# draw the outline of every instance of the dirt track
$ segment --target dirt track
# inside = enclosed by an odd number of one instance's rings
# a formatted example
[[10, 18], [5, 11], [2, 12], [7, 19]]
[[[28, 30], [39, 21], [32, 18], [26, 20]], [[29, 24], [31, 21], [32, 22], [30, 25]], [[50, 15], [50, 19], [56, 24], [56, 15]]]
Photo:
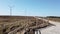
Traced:
[[58, 22], [54, 22], [50, 21], [50, 23], [55, 25], [56, 26], [51, 26], [44, 29], [41, 29], [41, 34], [60, 34], [60, 23]]
[[[38, 30], [38, 34], [40, 34], [39, 31], [40, 29], [41, 33], [42, 34], [60, 34], [60, 22], [56, 22], [52, 21], [49, 20], [49, 22], [49, 23], [54, 24], [45, 28], [39, 29]], [[48, 21], [48, 20], [45, 19], [42, 20]], [[43, 18], [39, 18], [37, 19], [41, 19]]]

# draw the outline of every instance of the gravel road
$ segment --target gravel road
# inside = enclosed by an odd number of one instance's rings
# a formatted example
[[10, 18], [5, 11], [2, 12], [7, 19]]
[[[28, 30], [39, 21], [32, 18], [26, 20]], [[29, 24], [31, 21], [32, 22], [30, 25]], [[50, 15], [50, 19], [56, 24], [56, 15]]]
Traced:
[[44, 29], [39, 29], [41, 32], [41, 34], [60, 34], [60, 23], [58, 22], [56, 22], [50, 21], [50, 23], [55, 25], [56, 26], [51, 26]]
[[[49, 20], [50, 23], [53, 24], [53, 25], [51, 26], [45, 27], [47, 28], [38, 29], [38, 32], [40, 29], [41, 33], [42, 34], [60, 34], [60, 22], [54, 22]], [[42, 20], [49, 21], [45, 19], [44, 19]], [[41, 19], [43, 18], [39, 18], [37, 19]], [[56, 26], [52, 26], [54, 25], [55, 25]], [[39, 32], [38, 34], [40, 34]]]

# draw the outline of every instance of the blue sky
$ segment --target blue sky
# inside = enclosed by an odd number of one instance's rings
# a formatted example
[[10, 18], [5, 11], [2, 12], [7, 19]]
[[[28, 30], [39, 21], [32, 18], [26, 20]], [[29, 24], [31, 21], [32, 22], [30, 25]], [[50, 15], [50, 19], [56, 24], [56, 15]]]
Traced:
[[0, 0], [0, 15], [10, 15], [10, 10], [9, 6], [12, 6], [12, 15], [19, 15], [20, 16], [21, 15], [26, 16], [24, 15], [29, 16], [60, 16], [60, 0]]

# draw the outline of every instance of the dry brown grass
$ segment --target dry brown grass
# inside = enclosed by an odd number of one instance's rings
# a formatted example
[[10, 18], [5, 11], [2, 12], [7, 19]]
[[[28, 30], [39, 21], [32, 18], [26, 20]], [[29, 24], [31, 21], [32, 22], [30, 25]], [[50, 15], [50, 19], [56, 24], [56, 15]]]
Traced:
[[57, 22], [60, 22], [60, 18], [46, 18], [49, 20]]
[[[36, 24], [37, 24], [38, 25], [45, 24], [41, 26], [44, 27], [45, 26], [49, 23], [44, 21], [44, 24], [43, 21], [43, 20], [38, 19], [38, 20], [35, 19], [37, 18], [35, 18], [32, 16], [0, 16], [0, 27], [1, 25], [0, 30], [4, 30], [4, 33], [9, 32], [12, 30], [13, 30], [18, 27], [22, 27], [23, 25], [24, 28], [29, 27], [36, 26]], [[35, 22], [37, 21], [37, 22], [37, 23]]]

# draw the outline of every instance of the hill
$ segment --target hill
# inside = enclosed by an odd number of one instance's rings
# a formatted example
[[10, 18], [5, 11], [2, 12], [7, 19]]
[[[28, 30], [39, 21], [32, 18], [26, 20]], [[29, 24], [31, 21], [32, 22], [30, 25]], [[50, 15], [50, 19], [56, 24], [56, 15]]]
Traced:
[[[9, 33], [9, 32], [14, 30], [15, 29], [19, 27], [23, 27], [23, 29], [29, 28], [30, 26], [33, 30], [34, 29], [38, 28], [41, 27], [39, 28], [47, 26], [49, 23], [45, 21], [43, 23], [43, 20], [35, 18], [36, 17], [30, 16], [0, 16], [0, 34], [4, 34]], [[32, 28], [33, 26], [34, 28]], [[37, 27], [35, 27], [35, 26], [36, 26]]]

